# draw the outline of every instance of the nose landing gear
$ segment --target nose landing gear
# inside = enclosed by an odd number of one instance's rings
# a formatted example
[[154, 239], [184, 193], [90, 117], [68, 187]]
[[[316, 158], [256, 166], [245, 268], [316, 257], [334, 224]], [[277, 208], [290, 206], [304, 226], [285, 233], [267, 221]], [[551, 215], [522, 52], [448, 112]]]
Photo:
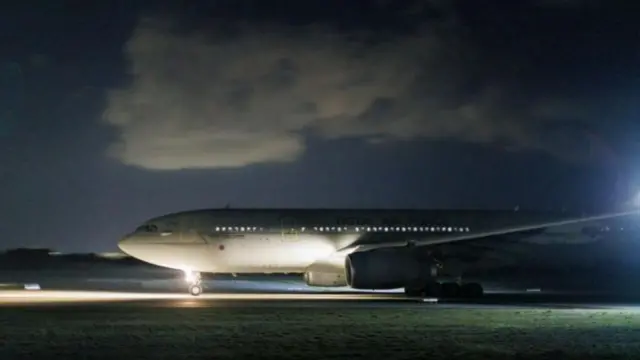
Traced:
[[203, 289], [201, 277], [200, 273], [196, 272], [185, 271], [185, 279], [189, 284], [189, 289], [188, 287], [189, 293], [193, 296], [198, 296], [202, 294], [203, 293]]
[[200, 284], [191, 284], [189, 287], [189, 293], [193, 296], [199, 296], [203, 291], [202, 285]]

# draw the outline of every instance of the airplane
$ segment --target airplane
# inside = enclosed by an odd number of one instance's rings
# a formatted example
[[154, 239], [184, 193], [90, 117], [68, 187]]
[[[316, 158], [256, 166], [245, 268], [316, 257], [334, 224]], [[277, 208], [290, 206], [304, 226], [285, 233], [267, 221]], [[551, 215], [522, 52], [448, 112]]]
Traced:
[[382, 290], [403, 288], [406, 296], [437, 297], [480, 297], [485, 293], [481, 284], [452, 282], [440, 283], [436, 279], [443, 263], [437, 258], [436, 246], [498, 237], [535, 238], [558, 227], [577, 225], [640, 214], [639, 210], [628, 211], [585, 217], [526, 211], [518, 208], [510, 210], [396, 210], [334, 209], [249, 209], [227, 207], [220, 209], [206, 209], [178, 212], [149, 219], [119, 241], [118, 246], [126, 254], [151, 264], [183, 271], [190, 295], [197, 296], [203, 293], [201, 273], [302, 273], [307, 285], [322, 287], [347, 287], [364, 290]]

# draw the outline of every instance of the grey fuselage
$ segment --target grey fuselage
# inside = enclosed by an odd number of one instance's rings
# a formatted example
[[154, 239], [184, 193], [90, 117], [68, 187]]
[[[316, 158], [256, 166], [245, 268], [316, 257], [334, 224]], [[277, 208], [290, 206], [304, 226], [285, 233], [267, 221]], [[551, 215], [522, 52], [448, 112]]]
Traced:
[[316, 262], [330, 257], [340, 250], [349, 247], [393, 241], [406, 241], [435, 238], [463, 233], [472, 234], [497, 229], [549, 222], [570, 217], [564, 214], [518, 211], [453, 210], [372, 210], [320, 209], [207, 209], [175, 213], [148, 220], [119, 242], [119, 246], [125, 253], [152, 264], [187, 271], [222, 273], [300, 273]]

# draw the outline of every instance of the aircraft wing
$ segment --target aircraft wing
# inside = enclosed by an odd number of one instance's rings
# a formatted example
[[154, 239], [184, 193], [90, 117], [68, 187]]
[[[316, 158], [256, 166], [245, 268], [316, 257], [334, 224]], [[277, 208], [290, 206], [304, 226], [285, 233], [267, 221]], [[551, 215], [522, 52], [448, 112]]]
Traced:
[[357, 251], [366, 251], [375, 249], [412, 246], [426, 246], [458, 242], [483, 238], [493, 236], [504, 235], [552, 227], [592, 222], [634, 215], [640, 215], [640, 210], [629, 211], [605, 214], [580, 218], [562, 219], [562, 220], [540, 223], [536, 223], [472, 233], [459, 233], [447, 234], [440, 237], [425, 239], [408, 240], [404, 239], [401, 241], [387, 241], [381, 242], [360, 244], [356, 243], [338, 251], [340, 253], [349, 253]]

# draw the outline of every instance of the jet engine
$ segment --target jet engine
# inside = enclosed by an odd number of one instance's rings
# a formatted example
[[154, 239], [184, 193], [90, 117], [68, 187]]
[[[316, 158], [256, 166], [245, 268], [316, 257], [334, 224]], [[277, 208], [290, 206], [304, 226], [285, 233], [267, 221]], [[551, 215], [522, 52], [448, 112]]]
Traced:
[[304, 274], [304, 280], [307, 285], [321, 287], [342, 287], [347, 286], [347, 283], [344, 268], [340, 262], [335, 263], [330, 261], [318, 261], [307, 268]]
[[394, 249], [382, 249], [363, 252], [356, 252], [348, 255], [345, 261], [345, 269], [346, 281], [349, 286], [356, 289], [376, 289], [380, 290], [387, 289], [394, 289], [404, 287], [409, 284], [422, 283], [427, 279], [431, 277], [432, 271], [431, 266], [427, 263], [423, 263], [410, 253], [406, 251]]

